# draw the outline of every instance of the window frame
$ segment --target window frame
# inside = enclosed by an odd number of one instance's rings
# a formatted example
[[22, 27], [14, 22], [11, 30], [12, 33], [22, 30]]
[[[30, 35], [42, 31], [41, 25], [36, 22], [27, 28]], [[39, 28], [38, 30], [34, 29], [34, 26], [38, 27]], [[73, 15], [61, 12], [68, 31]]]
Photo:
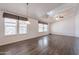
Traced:
[[44, 24], [44, 32], [48, 32], [48, 25], [46, 24]]
[[[28, 21], [20, 20], [18, 21], [19, 25], [18, 32], [20, 34], [27, 34], [28, 32], [28, 24], [26, 22], [26, 27], [24, 28], [26, 28], [26, 32], [24, 33], [20, 32], [20, 21], [27, 22]], [[24, 27], [22, 24], [21, 27]]]
[[[16, 35], [17, 33], [17, 20], [12, 18], [4, 17], [4, 34], [5, 36]], [[7, 33], [6, 28], [6, 27], [14, 27], [15, 26], [15, 33], [11, 34], [13, 33]], [[12, 24], [11, 20], [10, 22], [5, 20], [7, 20], [8, 18], [9, 20], [11, 19], [15, 21], [15, 24], [16, 25], [11, 26]], [[9, 26], [6, 25], [8, 24]], [[9, 24], [10, 24], [11, 25], [9, 25]]]
[[[44, 27], [43, 24], [41, 23], [38, 24], [38, 32], [43, 32], [43, 27]], [[41, 27], [39, 25], [42, 25]], [[41, 28], [42, 29], [41, 31], [40, 28]]]
[[[38, 32], [40, 32], [40, 29], [39, 24], [42, 24], [43, 25], [41, 33], [42, 32], [48, 32], [48, 24], [42, 23], [38, 23]], [[46, 29], [45, 25], [47, 25], [47, 31], [44, 30]]]

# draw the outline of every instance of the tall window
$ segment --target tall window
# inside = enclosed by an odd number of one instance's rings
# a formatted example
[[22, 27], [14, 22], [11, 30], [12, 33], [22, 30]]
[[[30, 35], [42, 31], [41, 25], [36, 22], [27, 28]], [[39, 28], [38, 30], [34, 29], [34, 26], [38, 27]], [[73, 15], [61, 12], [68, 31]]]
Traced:
[[39, 23], [39, 32], [43, 32], [43, 24], [41, 23]]
[[26, 34], [27, 32], [27, 21], [19, 20], [19, 34]]
[[44, 32], [47, 32], [48, 30], [48, 25], [46, 24], [44, 24]]
[[17, 20], [10, 18], [4, 18], [4, 22], [5, 30], [5, 35], [13, 35], [17, 33]]
[[39, 32], [47, 32], [48, 30], [48, 24], [43, 23], [39, 23]]
[[19, 31], [19, 34], [26, 34], [27, 32], [27, 23], [29, 22], [27, 18], [22, 17], [11, 14], [7, 13], [5, 13], [3, 14], [4, 22], [4, 28], [5, 28], [4, 32], [5, 30], [4, 34], [7, 35], [14, 35], [18, 33], [17, 31]]

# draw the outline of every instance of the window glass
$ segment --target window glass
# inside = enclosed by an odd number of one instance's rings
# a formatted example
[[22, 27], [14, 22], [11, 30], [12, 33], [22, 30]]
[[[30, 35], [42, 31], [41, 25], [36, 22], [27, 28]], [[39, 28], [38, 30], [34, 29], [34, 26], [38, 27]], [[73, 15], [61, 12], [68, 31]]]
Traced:
[[8, 18], [4, 18], [4, 23], [5, 31], [5, 35], [13, 35], [17, 33], [17, 20], [15, 19]]
[[26, 34], [27, 32], [27, 21], [19, 20], [19, 34]]
[[43, 32], [43, 24], [39, 23], [39, 32]]
[[47, 24], [39, 23], [39, 32], [47, 32], [48, 30], [48, 25]]
[[46, 24], [44, 24], [44, 32], [47, 32], [48, 30], [48, 25]]

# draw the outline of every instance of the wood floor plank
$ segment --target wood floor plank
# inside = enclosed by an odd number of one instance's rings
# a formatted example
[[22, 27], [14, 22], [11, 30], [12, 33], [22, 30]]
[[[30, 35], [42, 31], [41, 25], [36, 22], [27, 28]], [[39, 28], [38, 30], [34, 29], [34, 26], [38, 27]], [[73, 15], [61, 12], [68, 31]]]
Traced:
[[30, 39], [23, 41], [19, 42], [6, 45], [2, 46], [0, 46], [0, 55], [74, 55], [79, 54], [79, 38], [72, 37], [68, 36], [58, 35], [49, 35], [45, 36], [37, 38]]

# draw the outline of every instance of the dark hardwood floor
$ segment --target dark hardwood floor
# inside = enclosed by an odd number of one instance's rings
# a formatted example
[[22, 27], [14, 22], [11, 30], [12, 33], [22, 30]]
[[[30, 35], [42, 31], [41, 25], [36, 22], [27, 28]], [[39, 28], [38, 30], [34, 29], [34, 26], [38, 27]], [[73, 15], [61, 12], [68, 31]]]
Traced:
[[0, 54], [3, 55], [74, 55], [79, 54], [79, 38], [72, 37], [59, 35], [49, 35], [47, 36], [40, 37], [38, 38], [30, 39], [23, 41], [15, 43], [2, 46], [0, 46]]

